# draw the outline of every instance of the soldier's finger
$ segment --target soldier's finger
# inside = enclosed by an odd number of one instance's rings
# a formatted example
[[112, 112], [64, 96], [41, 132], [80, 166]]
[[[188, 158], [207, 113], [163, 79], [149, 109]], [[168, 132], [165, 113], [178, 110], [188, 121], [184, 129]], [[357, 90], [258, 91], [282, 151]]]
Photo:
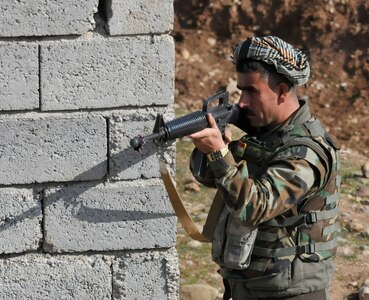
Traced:
[[217, 128], [217, 125], [215, 120], [213, 116], [209, 113], [207, 116], [208, 121], [210, 129], [211, 128]]
[[187, 136], [190, 138], [195, 139], [202, 139], [208, 136], [207, 132], [206, 134], [206, 129], [205, 129], [203, 130], [202, 130], [198, 132], [196, 132]]

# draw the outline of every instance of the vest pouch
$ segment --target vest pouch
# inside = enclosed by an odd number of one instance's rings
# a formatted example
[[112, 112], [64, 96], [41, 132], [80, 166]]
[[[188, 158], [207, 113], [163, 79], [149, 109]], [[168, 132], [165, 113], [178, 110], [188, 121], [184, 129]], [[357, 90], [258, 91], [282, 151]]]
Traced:
[[258, 229], [254, 226], [246, 226], [242, 225], [238, 219], [230, 217], [227, 229], [227, 237], [224, 249], [224, 262], [225, 266], [229, 268], [241, 270], [245, 269], [249, 266], [251, 258], [251, 254], [254, 246]]
[[292, 278], [291, 277], [291, 265], [285, 271], [278, 273], [274, 273], [253, 278], [250, 279], [240, 280], [242, 288], [250, 290], [253, 290], [253, 296], [267, 297], [269, 295], [264, 291], [275, 291], [276, 296], [278, 291], [284, 291], [288, 289], [291, 285]]
[[232, 217], [227, 208], [224, 208], [219, 219], [216, 229], [212, 248], [213, 260], [221, 266], [232, 269], [242, 270], [247, 268], [250, 263], [252, 250], [254, 245], [257, 233], [257, 227], [244, 226], [238, 219]]

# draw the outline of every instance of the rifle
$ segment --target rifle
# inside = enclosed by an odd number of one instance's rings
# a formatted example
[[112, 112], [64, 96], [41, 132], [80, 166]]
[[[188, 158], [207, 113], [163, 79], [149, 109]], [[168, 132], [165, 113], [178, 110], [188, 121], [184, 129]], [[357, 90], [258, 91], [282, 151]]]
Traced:
[[[202, 111], [196, 111], [165, 123], [162, 114], [158, 114], [156, 120], [153, 133], [145, 136], [139, 135], [132, 139], [130, 142], [131, 147], [137, 151], [141, 152], [145, 143], [153, 141], [164, 142], [192, 134], [208, 127], [207, 113], [211, 113], [215, 120], [220, 131], [224, 134], [227, 124], [237, 124], [240, 110], [238, 106], [228, 103], [228, 91], [221, 91], [203, 101]], [[205, 154], [196, 155], [194, 164], [196, 168], [194, 175], [200, 176], [202, 175], [206, 167], [207, 162]], [[218, 105], [211, 107], [209, 106], [218, 100]]]

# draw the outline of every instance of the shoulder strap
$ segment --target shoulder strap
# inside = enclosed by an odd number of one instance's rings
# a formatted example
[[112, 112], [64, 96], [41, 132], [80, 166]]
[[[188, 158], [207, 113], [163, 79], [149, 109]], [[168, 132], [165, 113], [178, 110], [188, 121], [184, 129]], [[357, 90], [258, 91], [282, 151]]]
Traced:
[[304, 137], [299, 137], [291, 140], [285, 143], [282, 147], [277, 150], [276, 154], [277, 154], [292, 146], [299, 146], [301, 145], [306, 146], [311, 149], [316, 153], [317, 153], [320, 158], [324, 161], [326, 167], [330, 166], [329, 165], [329, 159], [326, 153], [320, 145], [316, 142], [310, 138]]

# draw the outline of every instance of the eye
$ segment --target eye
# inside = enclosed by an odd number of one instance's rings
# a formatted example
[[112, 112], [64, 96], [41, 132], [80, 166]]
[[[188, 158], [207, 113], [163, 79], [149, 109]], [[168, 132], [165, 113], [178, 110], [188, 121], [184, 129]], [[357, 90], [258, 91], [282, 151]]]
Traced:
[[241, 89], [241, 90], [243, 93], [252, 94], [258, 93], [258, 90], [256, 88], [252, 87], [249, 87], [245, 88]]

